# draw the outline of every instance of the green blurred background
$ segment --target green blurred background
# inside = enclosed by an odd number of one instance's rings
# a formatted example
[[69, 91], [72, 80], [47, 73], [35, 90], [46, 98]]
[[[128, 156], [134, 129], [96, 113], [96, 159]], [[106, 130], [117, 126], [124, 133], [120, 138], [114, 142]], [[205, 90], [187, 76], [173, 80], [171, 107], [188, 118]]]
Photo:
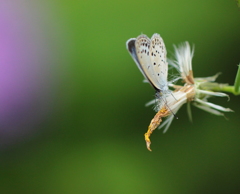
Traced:
[[155, 113], [151, 108], [147, 108], [143, 105], [154, 97], [154, 92], [150, 85], [142, 83], [143, 77], [126, 50], [125, 41], [142, 33], [151, 37], [153, 33], [159, 33], [164, 40], [170, 57], [173, 52], [173, 44], [178, 44], [186, 40], [195, 45], [195, 54], [193, 60], [194, 77], [206, 77], [222, 72], [218, 82], [233, 84], [240, 58], [240, 40], [239, 9], [235, 0], [189, 1], [191, 0], [173, 1], [154, 0], [150, 1], [133, 0], [123, 1], [63, 1], [49, 0], [40, 1], [18, 0], [1, 1], [0, 15], [1, 40], [0, 89], [1, 110], [0, 139], [0, 193], [8, 193], [155, 193], [236, 193], [240, 188], [240, 143], [239, 98], [230, 94], [231, 100], [214, 98], [210, 101], [223, 106], [231, 108], [236, 112], [226, 114], [227, 120], [197, 109], [193, 108], [193, 124], [188, 121], [185, 105], [178, 113], [178, 120], [174, 120], [168, 132], [164, 134], [158, 130], [151, 136], [153, 153], [146, 150], [143, 135]]

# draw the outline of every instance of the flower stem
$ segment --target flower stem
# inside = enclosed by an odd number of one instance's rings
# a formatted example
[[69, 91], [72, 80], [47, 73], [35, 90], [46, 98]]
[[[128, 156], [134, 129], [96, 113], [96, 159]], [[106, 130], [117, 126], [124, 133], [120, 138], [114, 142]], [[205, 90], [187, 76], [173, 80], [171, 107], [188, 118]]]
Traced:
[[231, 86], [223, 84], [218, 84], [221, 86], [218, 88], [214, 88], [213, 91], [226, 92], [231, 93], [235, 95], [239, 95], [240, 93], [236, 93], [235, 90], [234, 86]]
[[227, 84], [218, 83], [214, 82], [210, 83], [212, 82], [208, 82], [205, 84], [206, 83], [201, 84], [201, 88], [205, 90], [208, 90], [216, 92], [226, 92], [231, 93], [235, 95], [240, 95], [240, 64], [238, 67], [238, 71], [236, 76], [234, 86], [231, 86]]
[[240, 63], [238, 66], [238, 71], [235, 79], [234, 90], [236, 94], [234, 95], [239, 95], [240, 93]]

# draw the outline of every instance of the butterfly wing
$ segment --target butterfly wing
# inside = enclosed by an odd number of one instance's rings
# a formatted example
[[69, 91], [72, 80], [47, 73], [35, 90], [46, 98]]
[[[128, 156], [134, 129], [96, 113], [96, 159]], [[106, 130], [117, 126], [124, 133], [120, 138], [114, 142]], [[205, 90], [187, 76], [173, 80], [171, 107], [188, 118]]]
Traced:
[[127, 48], [133, 59], [144, 76], [154, 88], [154, 89], [158, 91], [160, 90], [158, 81], [154, 71], [150, 56], [150, 50], [149, 52], [151, 41], [146, 35], [141, 35], [136, 38], [137, 39], [133, 38], [128, 40], [127, 43]]
[[153, 70], [154, 73], [157, 81], [158, 81], [158, 85], [160, 90], [168, 90], [168, 85], [167, 81], [168, 69], [167, 56], [166, 58], [167, 53], [165, 45], [163, 40], [160, 36], [160, 35], [156, 33], [156, 34], [153, 35], [151, 39], [151, 42], [149, 50], [150, 54], [150, 59]]

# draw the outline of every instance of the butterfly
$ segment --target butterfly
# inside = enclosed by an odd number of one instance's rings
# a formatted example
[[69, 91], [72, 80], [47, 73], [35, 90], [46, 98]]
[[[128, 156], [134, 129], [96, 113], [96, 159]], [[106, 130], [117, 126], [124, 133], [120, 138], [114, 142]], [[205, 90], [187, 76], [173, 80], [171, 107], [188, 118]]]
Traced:
[[167, 77], [168, 75], [168, 69], [167, 56], [166, 58], [167, 53], [165, 45], [163, 40], [159, 34], [155, 33], [150, 39], [145, 35], [144, 34], [140, 35], [136, 38], [132, 38], [127, 41], [126, 43], [127, 49], [141, 72], [146, 79], [152, 86], [156, 91], [156, 93], [161, 95], [162, 96], [167, 93], [169, 92], [168, 85]]

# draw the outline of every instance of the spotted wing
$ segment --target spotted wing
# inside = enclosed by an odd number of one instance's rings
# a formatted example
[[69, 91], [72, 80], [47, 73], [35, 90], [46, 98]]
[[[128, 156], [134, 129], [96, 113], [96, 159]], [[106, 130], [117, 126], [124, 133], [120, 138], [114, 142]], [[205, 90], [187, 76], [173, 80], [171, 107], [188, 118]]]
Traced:
[[168, 88], [167, 77], [168, 73], [168, 69], [167, 56], [166, 58], [167, 53], [165, 45], [163, 40], [160, 36], [160, 35], [156, 33], [152, 36], [149, 50], [150, 54], [149, 53], [150, 57], [151, 64], [153, 68], [153, 71], [158, 82], [159, 89], [162, 90], [167, 90]]
[[155, 90], [159, 91], [160, 88], [159, 87], [158, 81], [153, 68], [150, 56], [149, 54], [150, 54], [149, 50], [151, 41], [150, 40], [146, 35], [141, 35], [136, 38], [137, 39], [133, 38], [128, 40], [127, 43], [127, 48], [131, 55], [133, 59], [144, 76], [155, 89]]

